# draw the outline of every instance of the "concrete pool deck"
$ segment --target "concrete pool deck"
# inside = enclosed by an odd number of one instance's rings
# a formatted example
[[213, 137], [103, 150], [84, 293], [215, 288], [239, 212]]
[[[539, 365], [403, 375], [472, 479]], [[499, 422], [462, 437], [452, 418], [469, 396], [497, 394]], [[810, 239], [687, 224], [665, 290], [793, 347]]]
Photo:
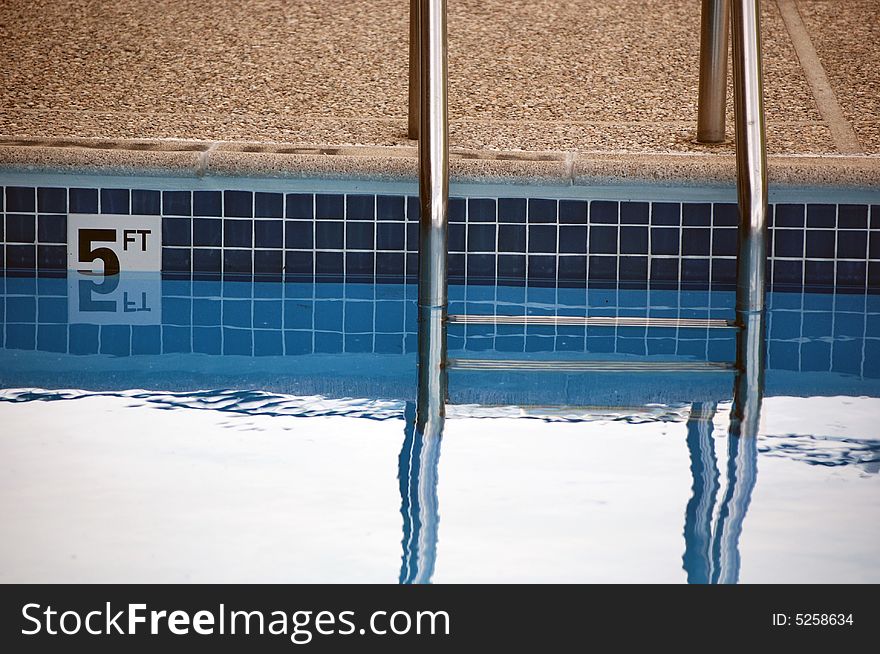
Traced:
[[[205, 1], [193, 0], [124, 0], [84, 4], [69, 0], [9, 1], [0, 5], [1, 66], [5, 73], [0, 89], [0, 168], [156, 173], [154, 174], [415, 178], [416, 143], [406, 138], [408, 3], [403, 0], [366, 0], [318, 5], [300, 0]], [[575, 3], [558, 0], [449, 0], [450, 127], [454, 180], [506, 180], [574, 184], [623, 179], [726, 184], [734, 180], [733, 143], [710, 146], [695, 143], [700, 11], [697, 0], [592, 0]], [[787, 185], [880, 185], [880, 3], [876, 0], [766, 0], [763, 4], [764, 73], [771, 182]], [[732, 137], [732, 100], [728, 101], [728, 138]]]

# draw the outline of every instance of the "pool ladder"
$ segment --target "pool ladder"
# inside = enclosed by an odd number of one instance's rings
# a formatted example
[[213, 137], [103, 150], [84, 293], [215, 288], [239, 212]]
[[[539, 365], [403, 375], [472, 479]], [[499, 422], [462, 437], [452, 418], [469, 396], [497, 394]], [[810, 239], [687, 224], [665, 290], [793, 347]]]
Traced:
[[[447, 315], [447, 215], [449, 187], [446, 0], [410, 0], [409, 95], [409, 137], [419, 139], [419, 192], [420, 198], [418, 315], [419, 371], [416, 428], [423, 433], [441, 433], [447, 397], [447, 373], [448, 369], [514, 371], [735, 373], [731, 433], [750, 436], [757, 432], [764, 377], [765, 287], [767, 188], [760, 27], [760, 0], [702, 0], [698, 141], [723, 142], [724, 130], [728, 29], [728, 14], [732, 23], [736, 168], [739, 214], [735, 320], [607, 317]], [[622, 326], [736, 329], [736, 361], [636, 361], [447, 359], [447, 324]]]

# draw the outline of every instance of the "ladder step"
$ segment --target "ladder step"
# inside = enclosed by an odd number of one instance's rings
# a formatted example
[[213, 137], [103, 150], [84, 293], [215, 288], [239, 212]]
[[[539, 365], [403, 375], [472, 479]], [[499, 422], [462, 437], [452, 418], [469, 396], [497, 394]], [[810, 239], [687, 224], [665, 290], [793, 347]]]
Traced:
[[649, 372], [704, 373], [731, 372], [737, 368], [730, 362], [704, 361], [632, 361], [586, 360], [582, 361], [568, 360], [513, 360], [491, 359], [468, 359], [455, 358], [447, 360], [448, 369], [469, 370], [525, 371], [580, 372]]
[[454, 324], [506, 325], [579, 326], [624, 327], [704, 328], [729, 328], [737, 326], [733, 320], [721, 319], [644, 317], [630, 316], [587, 316], [505, 315], [494, 315], [459, 314], [447, 316], [448, 322]]

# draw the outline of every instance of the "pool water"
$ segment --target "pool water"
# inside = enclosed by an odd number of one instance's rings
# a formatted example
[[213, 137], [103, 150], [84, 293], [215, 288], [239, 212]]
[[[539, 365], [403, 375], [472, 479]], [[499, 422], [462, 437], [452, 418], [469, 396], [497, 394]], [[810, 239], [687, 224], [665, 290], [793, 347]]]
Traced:
[[[769, 293], [766, 389], [758, 438], [728, 436], [733, 376], [728, 372], [640, 374], [450, 372], [448, 419], [440, 439], [414, 432], [416, 322], [414, 284], [182, 280], [123, 274], [111, 284], [70, 274], [61, 278], [3, 277], [3, 339], [0, 351], [0, 445], [4, 469], [0, 506], [8, 537], [0, 547], [0, 581], [405, 582], [878, 582], [880, 572], [880, 296], [870, 294], [783, 292]], [[733, 329], [585, 326], [449, 325], [449, 356], [480, 358], [725, 361], [735, 358]], [[450, 286], [450, 313], [731, 318], [734, 294], [724, 288], [558, 288], [480, 284]]]

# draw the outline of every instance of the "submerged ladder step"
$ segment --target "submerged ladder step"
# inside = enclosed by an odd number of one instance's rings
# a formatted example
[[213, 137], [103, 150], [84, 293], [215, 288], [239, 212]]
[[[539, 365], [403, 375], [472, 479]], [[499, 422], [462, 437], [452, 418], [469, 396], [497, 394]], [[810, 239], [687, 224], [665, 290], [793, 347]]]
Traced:
[[572, 326], [621, 327], [705, 328], [731, 328], [737, 326], [733, 320], [708, 318], [675, 318], [628, 316], [593, 316], [499, 315], [455, 314], [447, 317], [449, 324], [510, 325]]
[[732, 372], [737, 368], [730, 362], [704, 361], [626, 361], [592, 360], [577, 361], [573, 360], [513, 360], [491, 359], [472, 359], [452, 358], [447, 361], [448, 369], [467, 370], [523, 371], [578, 372], [649, 372], [703, 373]]

